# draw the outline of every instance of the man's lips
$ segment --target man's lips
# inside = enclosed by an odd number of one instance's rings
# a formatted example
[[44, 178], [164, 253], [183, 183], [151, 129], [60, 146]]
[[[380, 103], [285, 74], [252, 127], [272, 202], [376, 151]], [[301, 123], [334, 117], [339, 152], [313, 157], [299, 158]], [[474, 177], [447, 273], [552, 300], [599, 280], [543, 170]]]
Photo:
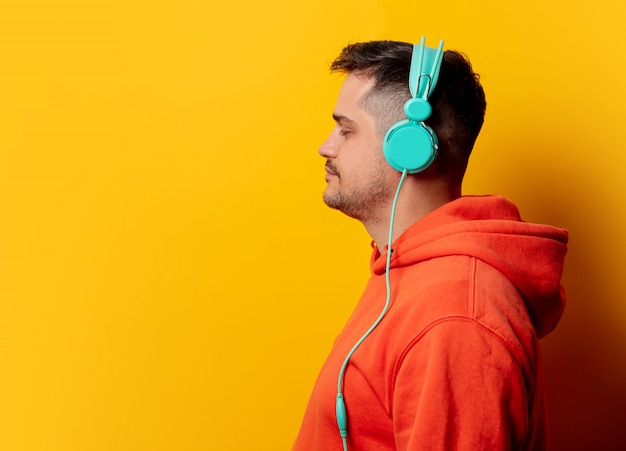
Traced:
[[327, 174], [335, 176], [338, 176], [337, 171], [335, 168], [328, 164], [325, 165], [325, 170]]

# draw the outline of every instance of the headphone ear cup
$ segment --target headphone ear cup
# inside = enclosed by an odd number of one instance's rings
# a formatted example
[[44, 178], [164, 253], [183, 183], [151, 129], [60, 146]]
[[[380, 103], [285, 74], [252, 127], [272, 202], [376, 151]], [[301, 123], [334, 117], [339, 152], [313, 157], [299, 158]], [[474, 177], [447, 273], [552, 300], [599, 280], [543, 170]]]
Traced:
[[393, 125], [387, 132], [383, 141], [383, 150], [385, 157], [390, 165], [395, 169], [402, 172], [406, 169], [411, 174], [418, 173], [424, 170], [430, 166], [436, 157], [438, 148], [438, 141], [435, 133], [430, 127], [422, 122], [418, 122], [407, 120], [403, 120]]

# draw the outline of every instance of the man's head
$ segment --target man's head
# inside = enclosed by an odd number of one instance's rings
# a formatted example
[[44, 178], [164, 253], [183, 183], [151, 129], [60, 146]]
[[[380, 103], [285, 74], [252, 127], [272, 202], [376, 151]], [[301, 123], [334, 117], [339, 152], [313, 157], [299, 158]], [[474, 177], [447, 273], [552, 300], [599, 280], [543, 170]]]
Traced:
[[[326, 204], [362, 221], [392, 197], [399, 175], [385, 161], [382, 150], [382, 139], [388, 129], [395, 123], [405, 118], [403, 106], [411, 96], [408, 84], [413, 45], [394, 41], [375, 41], [348, 45], [331, 65], [331, 71], [347, 74], [336, 105], [334, 114], [337, 126], [320, 149], [320, 154], [327, 158], [328, 185], [324, 197]], [[483, 123], [486, 103], [483, 90], [467, 59], [456, 51], [445, 51], [437, 85], [429, 99], [433, 112], [427, 123], [437, 134], [439, 142], [439, 152], [434, 164], [427, 171], [430, 176], [440, 178], [447, 184], [460, 186], [472, 148]]]
[[[438, 175], [446, 178], [453, 183], [461, 183], [473, 145], [483, 124], [486, 105], [484, 91], [468, 60], [460, 53], [448, 50], [444, 55], [437, 85], [430, 97], [429, 102], [433, 109], [432, 115], [426, 122], [435, 132], [439, 140], [439, 152], [437, 164]], [[363, 107], [374, 117], [381, 138], [394, 123], [405, 118], [403, 108], [405, 103], [411, 96], [408, 85], [409, 72], [413, 48], [412, 44], [393, 41], [374, 41], [348, 45], [331, 65], [332, 71], [358, 75], [373, 79], [374, 83], [371, 90], [362, 100]]]

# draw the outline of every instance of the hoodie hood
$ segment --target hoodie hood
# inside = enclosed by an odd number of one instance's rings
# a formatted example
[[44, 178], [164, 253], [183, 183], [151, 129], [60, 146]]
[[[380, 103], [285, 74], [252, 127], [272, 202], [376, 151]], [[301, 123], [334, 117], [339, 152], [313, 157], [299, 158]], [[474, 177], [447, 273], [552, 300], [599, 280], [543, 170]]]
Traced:
[[[569, 234], [566, 230], [544, 225], [528, 223], [522, 220], [516, 206], [505, 198], [497, 196], [466, 196], [455, 200], [429, 213], [406, 230], [393, 244], [393, 252], [390, 264], [393, 269], [431, 259], [451, 255], [463, 255], [475, 257], [497, 269], [515, 285], [523, 296], [539, 337], [545, 336], [555, 328], [562, 315], [565, 305], [565, 292], [560, 283]], [[386, 258], [375, 249], [371, 263], [372, 272], [377, 275], [385, 274]]]

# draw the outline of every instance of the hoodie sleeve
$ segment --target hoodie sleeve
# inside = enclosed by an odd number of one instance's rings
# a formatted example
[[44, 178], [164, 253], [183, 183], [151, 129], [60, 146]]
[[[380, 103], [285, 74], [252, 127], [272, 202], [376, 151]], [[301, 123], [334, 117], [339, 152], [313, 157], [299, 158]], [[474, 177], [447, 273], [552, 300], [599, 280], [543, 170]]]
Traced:
[[399, 365], [391, 397], [393, 424], [397, 450], [506, 450], [523, 448], [528, 428], [528, 390], [525, 382], [524, 373], [502, 339], [477, 322], [469, 318], [455, 317], [440, 320], [409, 345]]

